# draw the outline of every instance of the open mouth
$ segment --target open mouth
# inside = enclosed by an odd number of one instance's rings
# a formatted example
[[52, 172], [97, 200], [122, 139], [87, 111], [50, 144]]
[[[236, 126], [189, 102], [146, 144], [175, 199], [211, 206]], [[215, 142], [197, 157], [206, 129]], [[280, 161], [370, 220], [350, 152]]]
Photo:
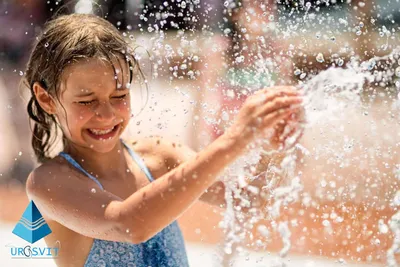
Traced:
[[86, 130], [89, 135], [90, 136], [95, 139], [100, 140], [106, 140], [111, 139], [115, 136], [118, 131], [120, 127], [120, 124], [118, 124], [111, 128], [107, 129], [88, 129]]

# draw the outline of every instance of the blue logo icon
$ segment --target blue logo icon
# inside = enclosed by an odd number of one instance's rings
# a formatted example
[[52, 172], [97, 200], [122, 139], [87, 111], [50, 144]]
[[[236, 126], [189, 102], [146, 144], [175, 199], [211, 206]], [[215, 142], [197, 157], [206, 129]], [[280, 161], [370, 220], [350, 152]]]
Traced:
[[32, 200], [31, 200], [28, 206], [24, 212], [21, 218], [15, 227], [12, 233], [31, 243], [32, 244], [48, 235], [52, 232], [36, 206]]

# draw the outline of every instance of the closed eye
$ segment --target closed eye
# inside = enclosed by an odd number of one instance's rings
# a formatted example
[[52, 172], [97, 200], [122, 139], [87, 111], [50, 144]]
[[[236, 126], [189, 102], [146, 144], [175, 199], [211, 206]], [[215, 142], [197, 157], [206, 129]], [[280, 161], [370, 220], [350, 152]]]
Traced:
[[128, 94], [123, 94], [125, 95], [117, 96], [116, 96], [112, 98], [122, 99], [126, 97], [127, 95]]
[[[96, 101], [94, 100], [90, 100], [92, 101], [79, 101], [78, 103], [82, 105], [89, 105], [94, 104], [92, 103]], [[112, 97], [112, 98], [117, 99], [123, 99], [129, 94], [124, 94], [124, 95]]]
[[95, 101], [93, 100], [89, 101], [79, 101], [78, 103], [82, 105], [89, 105], [93, 103]]

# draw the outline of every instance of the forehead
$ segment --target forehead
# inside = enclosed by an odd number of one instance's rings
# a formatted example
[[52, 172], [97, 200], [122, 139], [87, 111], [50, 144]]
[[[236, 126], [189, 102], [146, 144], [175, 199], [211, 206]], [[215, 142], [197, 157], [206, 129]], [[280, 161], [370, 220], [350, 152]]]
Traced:
[[64, 69], [62, 77], [61, 92], [68, 91], [74, 91], [78, 92], [82, 90], [88, 90], [95, 91], [96, 89], [103, 88], [111, 89], [115, 90], [118, 84], [122, 86], [121, 88], [125, 87], [125, 84], [129, 82], [130, 75], [129, 72], [129, 67], [127, 63], [124, 59], [120, 58], [113, 60], [112, 64], [104, 59], [96, 58], [90, 58], [88, 59], [83, 59]]

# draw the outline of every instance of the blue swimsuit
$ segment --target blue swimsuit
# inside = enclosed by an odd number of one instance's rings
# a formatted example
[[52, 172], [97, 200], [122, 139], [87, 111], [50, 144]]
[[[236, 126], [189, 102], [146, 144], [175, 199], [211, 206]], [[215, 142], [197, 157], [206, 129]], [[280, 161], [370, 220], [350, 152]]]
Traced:
[[[176, 220], [172, 223], [146, 242], [138, 244], [110, 241], [95, 239], [85, 264], [85, 267], [99, 266], [132, 267], [162, 267], [166, 266], [175, 267], [189, 267], [182, 234]], [[127, 145], [123, 143], [136, 163], [145, 174], [151, 182], [154, 180], [151, 174], [140, 157]], [[100, 188], [104, 190], [102, 186], [98, 180], [87, 172], [67, 153], [62, 152], [59, 154], [75, 167], [80, 170], [99, 185]]]

